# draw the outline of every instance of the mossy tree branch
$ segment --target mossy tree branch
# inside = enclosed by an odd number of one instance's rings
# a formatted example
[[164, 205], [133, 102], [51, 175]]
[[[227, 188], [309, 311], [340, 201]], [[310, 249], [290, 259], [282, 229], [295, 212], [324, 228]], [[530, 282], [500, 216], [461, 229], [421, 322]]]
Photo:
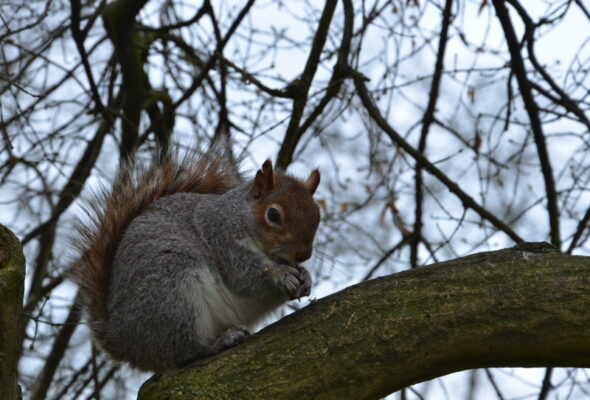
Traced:
[[15, 235], [4, 226], [0, 225], [0, 399], [13, 400], [21, 398], [21, 393], [17, 381], [17, 367], [20, 354], [21, 337], [23, 330], [22, 305], [23, 299], [25, 268], [25, 261], [21, 245]]
[[548, 245], [525, 243], [510, 249], [477, 254], [380, 278], [357, 285], [320, 300], [261, 331], [244, 344], [183, 370], [177, 370], [154, 376], [140, 390], [139, 399], [258, 398], [304, 399], [309, 398], [379, 398], [409, 385], [461, 370], [485, 367], [547, 366], [590, 367], [590, 257], [562, 255]]

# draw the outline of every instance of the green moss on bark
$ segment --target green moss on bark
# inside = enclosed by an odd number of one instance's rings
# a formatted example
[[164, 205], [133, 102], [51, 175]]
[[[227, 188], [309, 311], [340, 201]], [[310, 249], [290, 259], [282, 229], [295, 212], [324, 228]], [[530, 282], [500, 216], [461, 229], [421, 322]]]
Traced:
[[25, 268], [25, 261], [20, 242], [13, 233], [4, 226], [0, 225], [0, 399], [12, 400], [21, 398], [20, 388], [17, 383], [17, 366], [20, 350], [22, 327], [22, 308]]
[[277, 398], [286, 399], [304, 399], [379, 398], [409, 385], [460, 370], [483, 367], [540, 366], [590, 367], [590, 258], [559, 254], [543, 243], [529, 246], [477, 254], [451, 261], [411, 270], [359, 284], [320, 300], [268, 327], [252, 337], [247, 343], [185, 369], [154, 376], [141, 389], [139, 399]]

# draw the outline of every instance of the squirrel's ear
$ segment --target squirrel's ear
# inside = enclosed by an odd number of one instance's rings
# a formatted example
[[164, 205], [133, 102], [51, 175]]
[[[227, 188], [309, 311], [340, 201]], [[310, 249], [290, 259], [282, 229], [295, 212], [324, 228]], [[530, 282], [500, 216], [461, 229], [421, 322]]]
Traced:
[[320, 182], [320, 174], [318, 169], [314, 169], [310, 174], [307, 180], [305, 181], [304, 185], [307, 191], [312, 195], [314, 194]]
[[252, 189], [252, 194], [254, 198], [258, 198], [269, 192], [273, 189], [274, 185], [274, 174], [271, 161], [268, 158], [263, 164], [260, 170], [258, 170], [254, 179], [254, 183]]

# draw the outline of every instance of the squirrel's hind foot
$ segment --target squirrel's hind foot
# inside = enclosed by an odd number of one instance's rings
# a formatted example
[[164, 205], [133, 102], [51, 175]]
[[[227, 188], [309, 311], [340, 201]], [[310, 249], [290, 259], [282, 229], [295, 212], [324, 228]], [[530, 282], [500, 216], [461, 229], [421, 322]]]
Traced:
[[218, 352], [244, 343], [249, 336], [250, 338], [250, 332], [244, 327], [240, 326], [236, 326], [228, 329], [219, 336], [215, 341], [214, 346]]

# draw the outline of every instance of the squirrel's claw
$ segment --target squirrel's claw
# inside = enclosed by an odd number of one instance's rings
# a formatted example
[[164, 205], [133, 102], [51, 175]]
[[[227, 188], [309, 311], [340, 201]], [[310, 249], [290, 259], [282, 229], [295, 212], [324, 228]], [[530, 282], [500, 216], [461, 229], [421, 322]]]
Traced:
[[297, 290], [296, 294], [296, 298], [298, 299], [305, 296], [309, 296], [311, 292], [312, 281], [309, 273], [304, 267], [298, 266], [299, 277], [298, 277], [300, 284]]

